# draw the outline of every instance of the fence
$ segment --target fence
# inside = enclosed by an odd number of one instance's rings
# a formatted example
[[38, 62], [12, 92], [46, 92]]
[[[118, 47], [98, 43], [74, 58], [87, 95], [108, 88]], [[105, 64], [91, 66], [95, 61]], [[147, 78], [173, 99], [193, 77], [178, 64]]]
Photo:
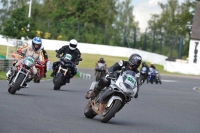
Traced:
[[12, 65], [12, 61], [13, 63], [14, 59], [0, 59], [0, 71], [8, 71], [8, 70]]
[[130, 28], [123, 26], [105, 25], [101, 24], [87, 23], [79, 23], [81, 22], [73, 23], [69, 23], [64, 21], [40, 20], [35, 20], [36, 24], [36, 36], [40, 36], [42, 38], [57, 40], [69, 40], [73, 38], [77, 39], [79, 41], [78, 42], [94, 44], [101, 44], [106, 45], [126, 47], [144, 50], [150, 52], [161, 54], [169, 57], [178, 58], [182, 58], [183, 40], [184, 38], [175, 34], [171, 34], [159, 31], [147, 30], [146, 29], [145, 33], [140, 33], [139, 29], [135, 28]]

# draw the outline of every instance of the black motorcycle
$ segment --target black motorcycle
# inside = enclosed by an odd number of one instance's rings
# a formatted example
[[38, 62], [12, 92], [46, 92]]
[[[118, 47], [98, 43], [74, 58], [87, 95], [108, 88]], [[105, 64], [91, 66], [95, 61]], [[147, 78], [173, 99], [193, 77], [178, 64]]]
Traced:
[[158, 83], [162, 84], [161, 79], [161, 78], [160, 74], [158, 70], [155, 70], [155, 81], [157, 85]]
[[[72, 57], [70, 54], [66, 54], [64, 57], [60, 57], [60, 59], [58, 67], [55, 75], [53, 79], [54, 86], [54, 90], [59, 90], [61, 86], [65, 85], [67, 82], [67, 78], [69, 79], [71, 74], [71, 70], [74, 66], [75, 65], [74, 62], [71, 61]], [[80, 61], [82, 61], [82, 58], [77, 59]]]
[[147, 67], [142, 67], [140, 71], [140, 80], [144, 83], [148, 76], [147, 70], [148, 71]]

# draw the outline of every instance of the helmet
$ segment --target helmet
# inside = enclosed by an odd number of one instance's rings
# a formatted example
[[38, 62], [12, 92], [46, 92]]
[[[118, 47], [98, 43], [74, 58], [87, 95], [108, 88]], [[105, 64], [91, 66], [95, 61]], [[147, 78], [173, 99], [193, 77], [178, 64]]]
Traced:
[[104, 58], [101, 57], [99, 61], [102, 62], [104, 62]]
[[78, 42], [74, 39], [72, 39], [71, 41], [70, 39], [69, 46], [69, 47], [71, 50], [75, 50], [77, 46]]
[[143, 61], [142, 66], [146, 66], [146, 63], [144, 62]]
[[128, 65], [132, 67], [132, 69], [137, 69], [140, 65], [142, 61], [142, 57], [138, 54], [132, 54], [129, 58], [128, 64], [130, 64]]
[[[34, 37], [32, 41], [32, 47], [34, 51], [36, 51], [40, 49], [42, 45], [42, 40], [38, 37]], [[34, 46], [36, 45], [39, 45], [39, 47]]]

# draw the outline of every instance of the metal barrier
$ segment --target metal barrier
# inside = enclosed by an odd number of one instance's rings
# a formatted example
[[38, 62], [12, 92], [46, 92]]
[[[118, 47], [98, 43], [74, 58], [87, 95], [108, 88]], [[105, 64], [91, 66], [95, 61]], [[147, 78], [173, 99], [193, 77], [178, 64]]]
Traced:
[[14, 60], [15, 59], [0, 59], [0, 71], [9, 71], [7, 70], [11, 67]]
[[84, 73], [80, 72], [80, 77], [83, 79], [87, 79], [91, 80], [92, 76], [89, 74]]

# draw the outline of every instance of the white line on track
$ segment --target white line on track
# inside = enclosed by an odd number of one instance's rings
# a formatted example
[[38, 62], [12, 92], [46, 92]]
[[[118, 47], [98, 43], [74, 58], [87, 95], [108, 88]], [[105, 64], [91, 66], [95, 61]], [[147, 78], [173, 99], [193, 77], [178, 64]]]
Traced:
[[173, 80], [160, 80], [163, 82], [177, 82], [179, 81]]
[[192, 89], [200, 93], [200, 91], [196, 89], [199, 87], [195, 87]]

